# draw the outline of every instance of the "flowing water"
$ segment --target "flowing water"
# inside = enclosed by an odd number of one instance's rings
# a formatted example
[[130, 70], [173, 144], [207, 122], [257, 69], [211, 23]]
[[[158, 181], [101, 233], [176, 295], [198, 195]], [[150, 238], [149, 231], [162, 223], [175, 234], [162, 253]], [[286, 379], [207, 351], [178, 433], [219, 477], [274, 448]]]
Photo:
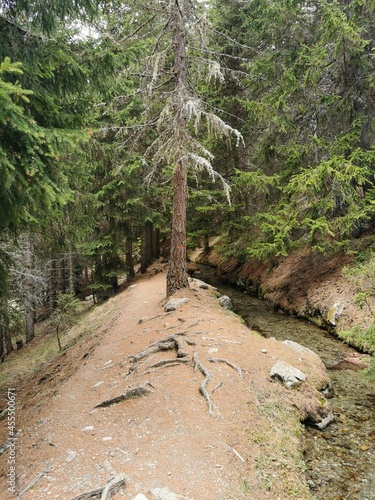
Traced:
[[336, 420], [322, 432], [306, 426], [305, 439], [305, 455], [306, 471], [312, 495], [316, 500], [375, 500], [375, 383], [366, 381], [354, 365], [343, 361], [345, 357], [356, 351], [323, 330], [308, 322], [275, 312], [273, 306], [234, 287], [223, 284], [214, 275], [214, 270], [205, 266], [200, 266], [199, 278], [216, 287], [221, 293], [230, 296], [234, 311], [244, 319], [248, 326], [258, 331], [266, 337], [274, 337], [280, 340], [290, 339], [313, 350], [320, 356], [327, 368], [335, 394], [329, 401]]

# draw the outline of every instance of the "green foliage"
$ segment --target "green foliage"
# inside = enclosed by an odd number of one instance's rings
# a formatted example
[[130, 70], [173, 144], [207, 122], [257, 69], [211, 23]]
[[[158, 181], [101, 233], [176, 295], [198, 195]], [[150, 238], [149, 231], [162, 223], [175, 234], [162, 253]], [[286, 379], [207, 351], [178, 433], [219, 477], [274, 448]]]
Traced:
[[[371, 305], [375, 295], [375, 258], [372, 252], [367, 254], [361, 254], [355, 265], [349, 266], [343, 269], [343, 274], [354, 284], [356, 292], [355, 302], [358, 307], [362, 308], [366, 307], [375, 318], [375, 312]], [[356, 326], [346, 331], [340, 331], [339, 336], [346, 342], [374, 355], [375, 355], [375, 319], [368, 329], [366, 329], [360, 326]], [[375, 357], [373, 356], [370, 362], [369, 368], [364, 371], [365, 376], [373, 380], [375, 379]]]

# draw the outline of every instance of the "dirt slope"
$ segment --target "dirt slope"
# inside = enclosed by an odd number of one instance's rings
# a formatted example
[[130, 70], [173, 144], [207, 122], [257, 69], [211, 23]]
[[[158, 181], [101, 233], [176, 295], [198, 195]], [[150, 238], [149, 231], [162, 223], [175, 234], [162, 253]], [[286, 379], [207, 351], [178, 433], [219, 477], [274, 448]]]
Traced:
[[[111, 498], [133, 498], [142, 492], [149, 500], [155, 498], [149, 491], [156, 488], [166, 488], [185, 498], [199, 500], [312, 498], [304, 482], [301, 448], [301, 418], [321, 404], [322, 397], [315, 387], [324, 387], [326, 376], [321, 360], [312, 353], [300, 353], [273, 339], [264, 339], [244, 326], [235, 315], [219, 306], [217, 296], [213, 291], [200, 288], [199, 282], [192, 282], [190, 290], [182, 290], [176, 296], [189, 299], [174, 311], [165, 313], [165, 269], [160, 262], [126, 290], [103, 305], [95, 308], [85, 317], [85, 327], [92, 324], [92, 335], [82, 343], [71, 348], [30, 381], [17, 397], [17, 412], [16, 471], [18, 494], [37, 478], [37, 482], [22, 495], [22, 500], [69, 499], [83, 492], [106, 484], [114, 475], [126, 474], [126, 485]], [[291, 391], [270, 379], [270, 369], [279, 358], [305, 372], [308, 381], [299, 390]], [[0, 499], [17, 498], [8, 489], [8, 449], [0, 457]], [[6, 420], [1, 422], [0, 444], [7, 439]], [[109, 405], [107, 401], [122, 395], [134, 395], [131, 399], [119, 398]], [[173, 361], [173, 364], [156, 365], [161, 361]]]

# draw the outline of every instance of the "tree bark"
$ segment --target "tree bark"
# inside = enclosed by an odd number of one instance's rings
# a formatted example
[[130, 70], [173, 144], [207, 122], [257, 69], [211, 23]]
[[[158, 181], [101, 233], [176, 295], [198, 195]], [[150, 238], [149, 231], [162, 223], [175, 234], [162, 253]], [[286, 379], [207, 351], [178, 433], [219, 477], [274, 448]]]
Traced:
[[148, 221], [145, 224], [142, 229], [141, 257], [141, 273], [145, 273], [149, 265], [152, 261], [152, 223]]
[[25, 325], [26, 343], [29, 343], [35, 336], [35, 332], [34, 328], [35, 324], [35, 315], [34, 292], [34, 280], [32, 275], [34, 255], [33, 254], [33, 248], [31, 239], [31, 235], [27, 234], [25, 241], [25, 266], [26, 276], [24, 284], [25, 288], [24, 302], [25, 318]]
[[184, 13], [184, 0], [176, 0], [174, 11], [174, 63], [176, 115], [176, 138], [177, 142], [179, 159], [175, 168], [173, 179], [173, 208], [172, 225], [171, 244], [168, 273], [167, 274], [167, 296], [172, 295], [176, 290], [189, 286], [188, 281], [186, 254], [186, 220], [187, 198], [187, 164], [181, 159], [185, 152], [186, 147], [187, 127], [186, 118], [183, 114], [181, 108], [181, 104], [187, 88], [187, 75], [186, 48], [183, 17]]
[[188, 281], [186, 254], [186, 216], [187, 194], [187, 166], [179, 162], [174, 173], [173, 184], [173, 210], [172, 225], [171, 244], [168, 273], [167, 274], [167, 296], [172, 295], [176, 290], [189, 286]]
[[125, 261], [127, 277], [127, 282], [129, 282], [133, 280], [135, 276], [133, 257], [133, 242], [132, 238], [129, 234], [126, 238], [126, 244], [125, 255], [126, 263]]
[[153, 245], [152, 249], [153, 253], [153, 258], [155, 259], [159, 259], [160, 257], [160, 228], [155, 228], [153, 234]]
[[74, 254], [72, 249], [70, 245], [68, 256], [68, 293], [72, 295], [75, 295], [75, 278], [74, 267], [75, 269]]

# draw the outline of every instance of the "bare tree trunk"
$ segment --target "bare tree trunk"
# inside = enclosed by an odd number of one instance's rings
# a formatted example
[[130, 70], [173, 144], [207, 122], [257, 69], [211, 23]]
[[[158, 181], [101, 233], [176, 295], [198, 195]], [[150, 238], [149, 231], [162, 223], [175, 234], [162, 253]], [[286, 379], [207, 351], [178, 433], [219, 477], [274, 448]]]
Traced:
[[9, 317], [7, 311], [4, 316], [4, 326], [3, 324], [4, 329], [3, 331], [6, 353], [8, 354], [14, 350], [14, 347], [12, 342]]
[[5, 356], [4, 343], [4, 328], [0, 321], [0, 362], [3, 362]]
[[60, 293], [65, 294], [66, 290], [65, 283], [65, 260], [63, 255], [60, 255], [58, 260], [57, 263], [57, 283], [56, 281], [57, 289], [57, 293]]
[[204, 245], [203, 252], [206, 253], [204, 254], [209, 253], [210, 249], [209, 241], [210, 241], [209, 235], [205, 234], [204, 237]]
[[[173, 180], [173, 208], [172, 225], [171, 244], [168, 273], [167, 274], [167, 296], [171, 295], [178, 289], [189, 286], [188, 281], [186, 254], [186, 220], [187, 198], [187, 167], [186, 163], [179, 159], [175, 168]], [[174, 10], [174, 61], [176, 112], [176, 132], [180, 157], [185, 153], [187, 129], [186, 118], [181, 111], [181, 103], [186, 92], [187, 80], [187, 69], [185, 36], [183, 19], [184, 11], [184, 0], [176, 0]]]
[[128, 282], [132, 281], [135, 276], [133, 257], [133, 241], [131, 235], [129, 234], [126, 238], [126, 243], [125, 256], [126, 262], [127, 282]]
[[29, 343], [35, 336], [35, 332], [34, 328], [35, 324], [35, 314], [34, 291], [34, 280], [32, 275], [34, 258], [33, 252], [33, 248], [30, 234], [28, 234], [25, 239], [25, 272], [26, 276], [24, 284], [25, 288], [24, 302], [25, 318], [25, 323], [26, 343]]
[[141, 271], [142, 273], [146, 272], [147, 268], [152, 261], [152, 225], [149, 221], [145, 223], [142, 229], [141, 257]]
[[158, 259], [160, 258], [160, 228], [155, 228], [153, 234], [153, 248], [152, 246], [153, 254], [153, 258]]
[[68, 256], [68, 293], [72, 295], [76, 294], [75, 293], [75, 280], [74, 269], [75, 265], [74, 258], [74, 254], [72, 249], [70, 245]]
[[173, 184], [174, 190], [171, 244], [168, 273], [167, 274], [167, 296], [171, 295], [178, 289], [189, 286], [188, 281], [186, 254], [186, 215], [187, 193], [187, 166], [179, 162], [174, 174]]
[[49, 290], [49, 308], [51, 314], [55, 309], [57, 304], [56, 301], [56, 261], [53, 255], [51, 253], [51, 257], [49, 269], [49, 280], [48, 284]]

